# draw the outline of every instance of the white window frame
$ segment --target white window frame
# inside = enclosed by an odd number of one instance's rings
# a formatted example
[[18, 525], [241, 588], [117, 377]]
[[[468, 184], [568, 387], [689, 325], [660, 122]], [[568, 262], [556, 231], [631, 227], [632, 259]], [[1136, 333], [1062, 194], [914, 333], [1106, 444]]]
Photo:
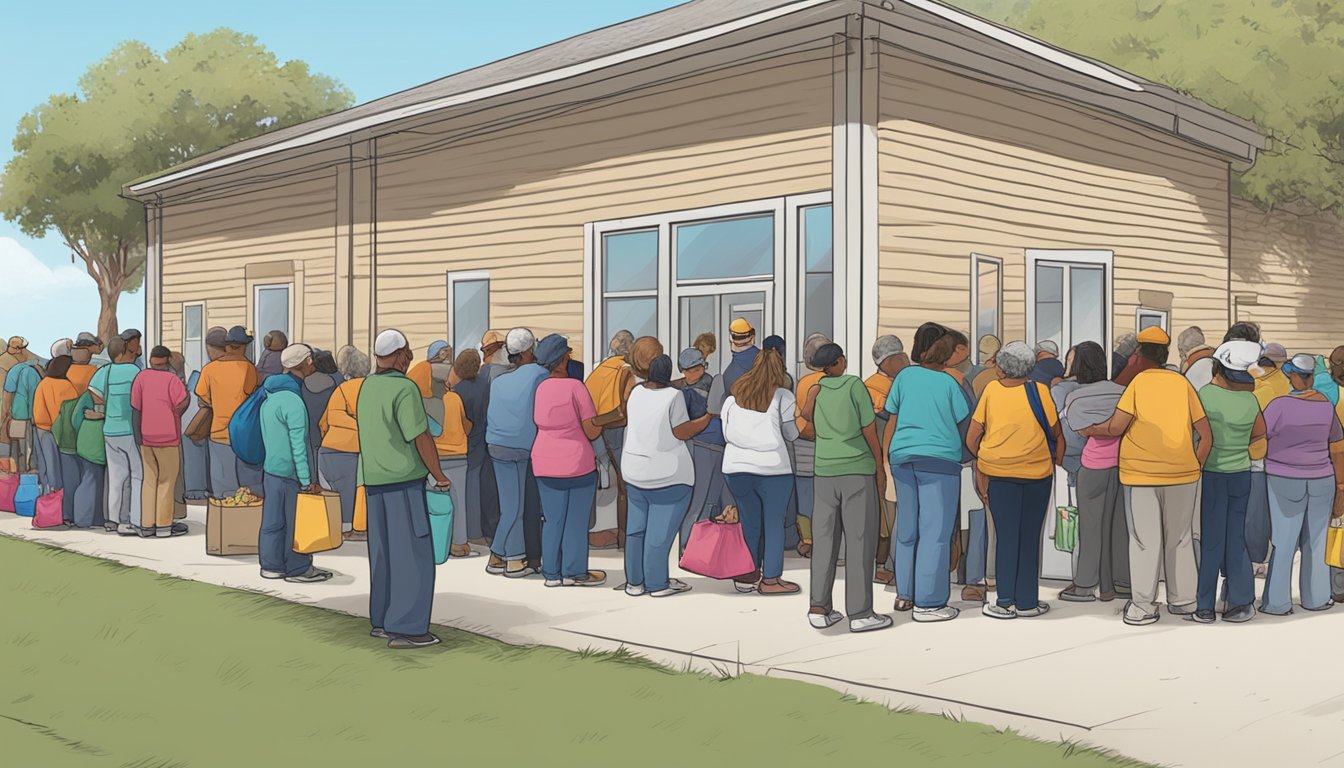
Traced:
[[[447, 326], [446, 333], [449, 340], [454, 343], [453, 354], [456, 355], [468, 347], [464, 347], [460, 349], [456, 346], [455, 311], [455, 285], [460, 282], [468, 282], [485, 281], [489, 283], [491, 279], [489, 271], [466, 271], [462, 272], [446, 272], [447, 282]], [[487, 285], [487, 328], [489, 328], [492, 318], [492, 302], [490, 298], [490, 287]], [[478, 338], [471, 347], [478, 350], [480, 341]]]
[[[199, 347], [199, 358], [201, 362], [200, 368], [195, 369], [199, 371], [209, 361], [205, 340], [208, 332], [207, 311], [207, 302], [203, 300], [183, 302], [181, 310], [181, 339], [183, 359], [185, 364], [188, 343], [186, 318], [189, 309], [199, 307], [201, 315], [201, 336], [196, 342]], [[193, 371], [188, 371], [185, 373], [189, 376]]]
[[1164, 332], [1170, 332], [1170, 311], [1140, 306], [1135, 310], [1135, 321], [1134, 332], [1138, 333], [1141, 327], [1141, 321], [1145, 316], [1156, 317], [1160, 319], [1159, 325]]
[[[1027, 342], [1033, 346], [1036, 342], [1036, 316], [1035, 305], [1036, 283], [1036, 267], [1039, 262], [1055, 263], [1065, 265], [1098, 265], [1104, 267], [1105, 303], [1103, 318], [1107, 319], [1103, 345], [1109, 367], [1115, 333], [1114, 320], [1114, 251], [1105, 250], [1063, 250], [1029, 249], [1025, 251], [1026, 269], [1025, 313]], [[1063, 293], [1064, 297], [1063, 315], [1066, 319], [1071, 318], [1070, 292], [1066, 274]], [[1061, 357], [1068, 351], [1061, 348]]]
[[253, 285], [252, 304], [252, 327], [254, 358], [254, 363], [259, 363], [261, 355], [264, 351], [264, 335], [273, 329], [259, 329], [260, 295], [262, 290], [283, 287], [287, 289], [287, 310], [286, 333], [291, 343], [296, 343], [297, 333], [295, 315], [295, 292], [296, 280], [285, 280], [276, 282], [258, 282]]
[[[979, 276], [981, 264], [992, 264], [998, 271], [997, 319], [999, 327], [995, 335], [1002, 341], [1004, 333], [1004, 259], [972, 252], [970, 262], [970, 324], [972, 349], [978, 350], [979, 340], [986, 333], [979, 325], [979, 311], [981, 303]], [[977, 365], [982, 361], [976, 359]]]
[[803, 209], [831, 205], [832, 219], [832, 235], [833, 335], [837, 337], [834, 341], [844, 347], [848, 321], [847, 304], [845, 300], [848, 281], [845, 258], [848, 249], [834, 247], [837, 235], [844, 237], [844, 227], [837, 225], [833, 196], [830, 190], [786, 197], [785, 275], [784, 288], [786, 318], [793, 318], [793, 324], [787, 327], [781, 325], [791, 356], [787, 358], [795, 361], [795, 373], [800, 377], [803, 370], [802, 347], [809, 330], [805, 327], [804, 298], [806, 287], [806, 272], [802, 258], [803, 236]]
[[[800, 209], [833, 203], [831, 191], [823, 191], [585, 224], [584, 315], [585, 352], [593, 367], [605, 358], [609, 339], [598, 338], [604, 326], [604, 299], [655, 296], [651, 291], [605, 294], [603, 283], [602, 245], [605, 235], [627, 232], [656, 230], [658, 234], [657, 336], [666, 342], [674, 338], [679, 322], [681, 297], [711, 293], [759, 290], [768, 284], [767, 298], [774, 306], [767, 312], [773, 332], [785, 336], [789, 358], [794, 360], [801, 350], [802, 321], [799, 310], [803, 282], [799, 259]], [[675, 234], [678, 226], [727, 219], [766, 215], [773, 215], [775, 242], [773, 274], [734, 278], [677, 281], [675, 269]], [[843, 249], [833, 248], [836, 335], [844, 337], [846, 324], [844, 288], [847, 271]], [[833, 240], [838, 231], [832, 210]]]

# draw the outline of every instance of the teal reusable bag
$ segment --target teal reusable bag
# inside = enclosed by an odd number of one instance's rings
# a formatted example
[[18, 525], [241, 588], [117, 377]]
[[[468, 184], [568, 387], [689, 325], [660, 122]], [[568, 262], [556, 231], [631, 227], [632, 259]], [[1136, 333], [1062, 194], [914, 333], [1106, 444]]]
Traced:
[[449, 558], [449, 551], [452, 535], [454, 508], [450, 493], [433, 490], [429, 490], [426, 495], [434, 554], [436, 564], [444, 564]]

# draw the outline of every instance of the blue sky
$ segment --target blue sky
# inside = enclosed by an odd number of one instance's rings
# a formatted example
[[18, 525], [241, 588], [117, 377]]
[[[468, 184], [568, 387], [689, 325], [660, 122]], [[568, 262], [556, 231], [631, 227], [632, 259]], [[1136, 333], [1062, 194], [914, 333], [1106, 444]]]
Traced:
[[[349, 87], [361, 102], [587, 31], [676, 5], [679, 0], [516, 0], [506, 3], [410, 0], [382, 0], [378, 2], [241, 0], [213, 3], [171, 3], [81, 2], [13, 2], [0, 12], [0, 24], [7, 30], [0, 51], [0, 72], [7, 73], [0, 85], [0, 168], [12, 157], [12, 133], [22, 115], [55, 93], [72, 91], [85, 69], [125, 39], [139, 39], [160, 52], [188, 35], [224, 26], [253, 34], [282, 59], [301, 59]], [[43, 349], [56, 338], [95, 328], [98, 309], [96, 288], [57, 237], [29, 238], [0, 218], [0, 335], [26, 335], [35, 349]], [[122, 327], [143, 327], [143, 296], [124, 295], [118, 313]]]

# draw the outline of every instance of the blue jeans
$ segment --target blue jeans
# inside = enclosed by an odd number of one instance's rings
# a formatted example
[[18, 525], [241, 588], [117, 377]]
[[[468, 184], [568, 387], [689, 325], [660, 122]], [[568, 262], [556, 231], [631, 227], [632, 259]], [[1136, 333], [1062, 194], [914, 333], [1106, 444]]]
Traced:
[[996, 531], [996, 550], [997, 604], [1002, 607], [1016, 606], [1020, 610], [1035, 610], [1039, 604], [1039, 578], [1042, 528], [1051, 494], [1052, 477], [1036, 480], [1026, 480], [1007, 478], [989, 478], [988, 496]]
[[959, 518], [960, 466], [953, 464], [957, 471], [948, 473], [915, 468], [917, 463], [909, 462], [891, 467], [899, 506], [895, 545], [896, 585], [899, 598], [913, 601], [917, 608], [937, 608], [945, 607], [950, 596], [950, 552], [951, 536]]
[[1272, 545], [1261, 611], [1279, 616], [1292, 611], [1291, 574], [1295, 552], [1300, 547], [1302, 556], [1299, 577], [1300, 602], [1306, 610], [1320, 610], [1326, 607], [1331, 597], [1331, 585], [1329, 568], [1324, 561], [1326, 533], [1330, 518], [1334, 494], [1334, 478], [1298, 479], [1267, 475], [1272, 532]]
[[1211, 611], [1215, 608], [1220, 571], [1226, 576], [1228, 609], [1251, 605], [1254, 600], [1254, 578], [1245, 538], [1246, 516], [1251, 490], [1251, 472], [1223, 473], [1204, 471], [1201, 500], [1201, 556], [1198, 569], [1197, 609]]
[[669, 553], [693, 492], [691, 485], [677, 485], [656, 489], [643, 489], [627, 483], [628, 509], [625, 549], [626, 583], [633, 586], [643, 585], [647, 592], [656, 592], [669, 586]]
[[968, 512], [969, 524], [967, 551], [964, 559], [965, 565], [965, 585], [985, 585], [987, 577], [989, 528], [986, 511], [983, 507]]
[[296, 576], [307, 572], [312, 564], [312, 556], [293, 552], [293, 546], [296, 510], [300, 486], [297, 480], [265, 473], [263, 477], [264, 496], [258, 548], [260, 565], [263, 570], [283, 573], [287, 576]]
[[491, 546], [492, 553], [507, 560], [541, 559], [541, 514], [536, 479], [531, 468], [530, 457], [527, 451], [490, 446], [490, 450], [498, 492], [500, 518]]
[[415, 480], [397, 484], [366, 487], [370, 581], [370, 624], [394, 635], [419, 636], [428, 632], [435, 582], [435, 563], [424, 480]]
[[595, 471], [578, 477], [566, 478], [536, 477], [543, 518], [542, 541], [542, 574], [548, 581], [585, 576], [588, 571], [588, 542], [587, 537], [589, 514], [595, 502], [597, 475]]
[[727, 483], [736, 501], [744, 538], [756, 567], [762, 571], [763, 579], [778, 579], [782, 574], [785, 529], [789, 498], [793, 491], [793, 479], [791, 475], [765, 476], [743, 473], [725, 474]]

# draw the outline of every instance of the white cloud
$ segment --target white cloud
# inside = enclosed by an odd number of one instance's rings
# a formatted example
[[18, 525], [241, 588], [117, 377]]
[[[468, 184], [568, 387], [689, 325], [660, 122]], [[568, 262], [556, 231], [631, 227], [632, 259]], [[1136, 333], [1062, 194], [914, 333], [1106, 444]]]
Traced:
[[[28, 339], [33, 350], [43, 355], [56, 338], [72, 337], [81, 331], [96, 331], [100, 303], [96, 284], [80, 265], [66, 264], [52, 268], [42, 262], [18, 241], [8, 237], [0, 237], [0, 337], [22, 335]], [[123, 326], [144, 327], [143, 291], [135, 294], [123, 294], [118, 305], [118, 316]]]

